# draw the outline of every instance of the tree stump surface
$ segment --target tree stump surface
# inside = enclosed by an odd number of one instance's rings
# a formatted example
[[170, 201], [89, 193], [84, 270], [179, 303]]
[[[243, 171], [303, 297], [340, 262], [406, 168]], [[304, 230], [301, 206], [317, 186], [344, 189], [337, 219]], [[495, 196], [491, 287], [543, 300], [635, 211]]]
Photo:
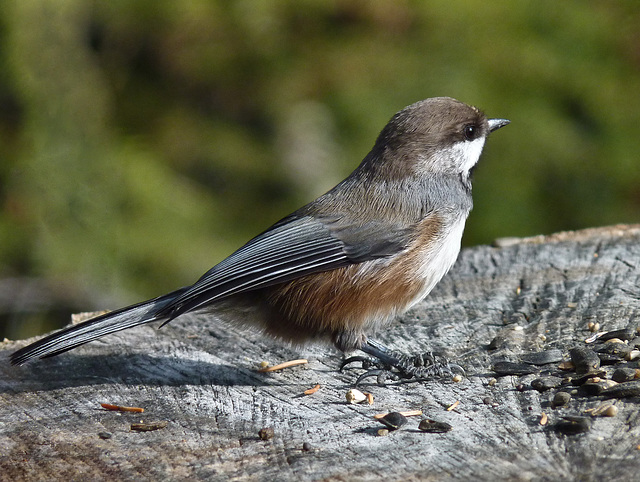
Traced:
[[[566, 360], [569, 348], [585, 345], [590, 320], [604, 331], [636, 326], [640, 320], [640, 226], [615, 226], [532, 238], [501, 240], [497, 245], [464, 249], [454, 268], [425, 300], [374, 338], [401, 352], [444, 351], [468, 373], [460, 383], [438, 380], [416, 383], [389, 383], [382, 388], [373, 380], [359, 388], [374, 395], [374, 404], [347, 404], [345, 394], [363, 369], [338, 370], [342, 358], [333, 348], [321, 346], [292, 348], [251, 331], [224, 325], [210, 316], [184, 315], [160, 330], [148, 325], [114, 334], [54, 358], [15, 367], [8, 365], [8, 354], [32, 340], [3, 342], [0, 366], [0, 480], [154, 480], [159, 479], [268, 480], [638, 480], [640, 432], [637, 396], [613, 400], [619, 411], [616, 417], [591, 417], [589, 431], [568, 436], [553, 429], [563, 415], [580, 415], [603, 402], [603, 397], [574, 395], [567, 407], [552, 408], [550, 401], [557, 390], [538, 392], [529, 385], [539, 375], [499, 376], [491, 369], [496, 360], [517, 361], [520, 354], [560, 348]], [[447, 433], [425, 433], [416, 429], [421, 417], [410, 417], [407, 426], [381, 437], [373, 414], [420, 409], [424, 416], [452, 425]], [[256, 371], [263, 359], [272, 364], [305, 357], [310, 363], [268, 374]], [[144, 407], [144, 413], [123, 413], [102, 409], [100, 403]], [[166, 428], [145, 432], [131, 431], [131, 423], [167, 422]], [[262, 428], [273, 428], [273, 438], [263, 441], [258, 434]], [[321, 388], [311, 396], [302, 393], [318, 384]], [[538, 368], [557, 372], [558, 363]], [[543, 413], [548, 416], [548, 425], [539, 424]]]

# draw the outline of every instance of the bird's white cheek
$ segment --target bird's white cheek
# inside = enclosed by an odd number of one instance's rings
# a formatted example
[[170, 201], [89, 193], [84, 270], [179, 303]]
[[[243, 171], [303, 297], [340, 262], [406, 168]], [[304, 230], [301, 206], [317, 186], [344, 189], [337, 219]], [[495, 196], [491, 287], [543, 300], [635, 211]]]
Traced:
[[471, 141], [458, 142], [451, 147], [452, 152], [451, 153], [454, 160], [459, 160], [460, 171], [467, 174], [477, 163], [480, 157], [486, 139], [482, 137]]

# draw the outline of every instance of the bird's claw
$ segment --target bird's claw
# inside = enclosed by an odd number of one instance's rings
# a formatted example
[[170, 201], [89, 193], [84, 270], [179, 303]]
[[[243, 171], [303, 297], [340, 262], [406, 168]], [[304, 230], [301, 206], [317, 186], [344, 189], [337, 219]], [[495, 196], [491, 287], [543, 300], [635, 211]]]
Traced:
[[368, 339], [361, 349], [373, 357], [355, 356], [345, 359], [342, 364], [341, 370], [348, 364], [356, 362], [362, 362], [362, 368], [368, 370], [356, 380], [356, 386], [367, 378], [376, 377], [378, 385], [384, 385], [386, 380], [411, 382], [435, 379], [451, 378], [455, 375], [465, 375], [464, 369], [460, 365], [451, 363], [443, 356], [429, 352], [413, 356], [409, 356], [394, 352], [374, 341]]
[[368, 378], [376, 377], [376, 381], [379, 386], [384, 386], [386, 381], [390, 378], [394, 381], [399, 380], [398, 375], [386, 369], [371, 369], [359, 376], [354, 385], [357, 387], [363, 381]]
[[377, 366], [379, 362], [369, 357], [361, 356], [352, 356], [343, 360], [343, 361], [340, 367], [340, 371], [344, 370], [346, 366], [352, 363], [360, 362], [362, 363], [361, 368], [368, 369], [372, 367]]

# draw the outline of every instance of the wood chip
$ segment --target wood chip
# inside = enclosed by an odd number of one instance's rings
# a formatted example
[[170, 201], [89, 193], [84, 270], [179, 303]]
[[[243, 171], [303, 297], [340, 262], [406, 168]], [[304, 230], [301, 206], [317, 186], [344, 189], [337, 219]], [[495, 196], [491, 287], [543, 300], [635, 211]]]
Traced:
[[296, 359], [298, 360], [293, 360], [269, 367], [259, 369], [258, 372], [270, 372], [292, 367], [294, 366], [306, 364], [309, 362], [305, 359]]
[[[402, 415], [406, 417], [413, 416], [418, 416], [422, 415], [422, 410], [410, 410], [412, 411], [408, 411], [398, 412]], [[377, 420], [383, 418], [389, 414], [387, 413], [383, 413], [381, 414], [377, 414], [372, 417]]]
[[608, 417], [612, 417], [616, 416], [618, 412], [618, 408], [613, 402], [609, 401], [603, 401], [598, 407], [586, 410], [584, 411], [594, 417], [603, 416]]
[[321, 387], [321, 385], [320, 384], [316, 384], [313, 388], [308, 389], [303, 392], [305, 396], [306, 395], [310, 395], [316, 393]]
[[107, 410], [112, 411], [131, 412], [138, 413], [142, 413], [144, 412], [144, 408], [136, 407], [132, 407], [122, 406], [104, 403], [101, 403], [101, 407]]
[[130, 429], [133, 431], [141, 431], [139, 432], [153, 431], [165, 428], [168, 425], [168, 421], [156, 421], [158, 422], [140, 423], [132, 423]]
[[374, 401], [374, 398], [372, 394], [367, 392], [364, 392], [364, 394], [366, 397], [367, 401], [369, 405], [373, 405]]
[[543, 426], [547, 424], [548, 422], [548, 417], [546, 413], [542, 412], [541, 417], [539, 423], [539, 424]]
[[450, 406], [445, 410], [450, 411], [452, 411], [456, 409], [460, 404], [460, 401], [456, 401]]

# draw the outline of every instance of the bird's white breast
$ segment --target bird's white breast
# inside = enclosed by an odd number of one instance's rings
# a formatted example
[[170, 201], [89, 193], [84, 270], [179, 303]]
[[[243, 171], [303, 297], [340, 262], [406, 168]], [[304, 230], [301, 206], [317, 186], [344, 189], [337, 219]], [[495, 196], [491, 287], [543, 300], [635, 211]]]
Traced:
[[451, 268], [457, 259], [460, 250], [462, 237], [466, 220], [466, 216], [461, 216], [443, 231], [438, 240], [434, 242], [424, 250], [421, 266], [418, 269], [418, 274], [424, 281], [424, 285], [421, 291], [411, 302], [407, 308], [411, 307], [426, 297], [435, 286]]

